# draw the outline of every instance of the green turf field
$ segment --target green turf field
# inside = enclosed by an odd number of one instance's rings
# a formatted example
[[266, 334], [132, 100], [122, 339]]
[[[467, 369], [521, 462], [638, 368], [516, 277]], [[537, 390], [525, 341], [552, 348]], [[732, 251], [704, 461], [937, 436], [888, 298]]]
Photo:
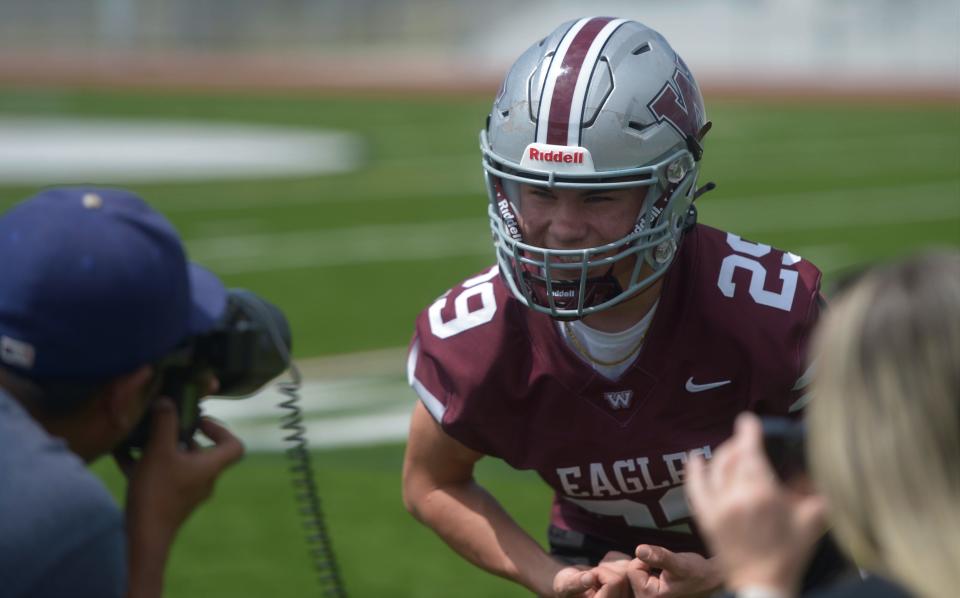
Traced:
[[[353, 131], [366, 141], [366, 165], [358, 172], [324, 177], [235, 182], [141, 184], [134, 187], [176, 223], [195, 258], [222, 274], [228, 285], [251, 288], [281, 306], [292, 321], [296, 356], [307, 357], [405, 345], [415, 313], [454, 283], [492, 262], [476, 136], [488, 108], [488, 98], [340, 97], [184, 93], [0, 90], [0, 115], [114, 116], [251, 122]], [[709, 102], [708, 112], [715, 125], [706, 142], [703, 180], [716, 180], [719, 189], [701, 199], [701, 221], [791, 250], [821, 266], [829, 281], [848, 268], [933, 244], [960, 246], [960, 112], [955, 105], [892, 105], [806, 101], [793, 103]], [[318, 477], [348, 589], [355, 596], [521, 596], [527, 594], [467, 566], [404, 513], [398, 496], [402, 446], [324, 450], [315, 454]], [[312, 582], [282, 455], [251, 455], [221, 481], [215, 500], [188, 523], [176, 548], [168, 578], [169, 597], [311, 596]], [[541, 539], [546, 525], [548, 494], [535, 478], [494, 463], [483, 463], [481, 478], [531, 532]], [[229, 242], [240, 238], [262, 242], [263, 252], [245, 266], [208, 250], [210, 239]], [[37, 188], [0, 187], [0, 210], [33, 193]], [[312, 265], [293, 250], [309, 251], [312, 242], [327, 252]], [[110, 465], [97, 467], [115, 486], [117, 481]], [[356, 260], [327, 259], [327, 255], [364, 255]]]

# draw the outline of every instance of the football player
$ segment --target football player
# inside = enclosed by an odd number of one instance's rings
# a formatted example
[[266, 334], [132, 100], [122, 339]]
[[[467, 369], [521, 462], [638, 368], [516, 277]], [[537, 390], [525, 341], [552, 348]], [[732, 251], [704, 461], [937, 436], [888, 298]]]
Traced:
[[[819, 311], [820, 271], [801, 257], [696, 223], [695, 198], [713, 185], [697, 186], [704, 138], [709, 128], [700, 91], [687, 65], [659, 33], [635, 21], [596, 17], [567, 22], [531, 46], [512, 66], [499, 90], [480, 138], [497, 263], [453, 287], [419, 315], [408, 358], [408, 380], [420, 398], [413, 415], [404, 466], [403, 493], [406, 507], [468, 561], [544, 595], [579, 595], [616, 581], [628, 559], [657, 575], [656, 594], [683, 596], [708, 593], [720, 585], [719, 572], [694, 528], [683, 494], [684, 464], [692, 453], [708, 457], [729, 434], [739, 412], [798, 416], [803, 408], [807, 337]], [[473, 478], [474, 463], [489, 454], [519, 469], [533, 469], [554, 489], [548, 555]]]

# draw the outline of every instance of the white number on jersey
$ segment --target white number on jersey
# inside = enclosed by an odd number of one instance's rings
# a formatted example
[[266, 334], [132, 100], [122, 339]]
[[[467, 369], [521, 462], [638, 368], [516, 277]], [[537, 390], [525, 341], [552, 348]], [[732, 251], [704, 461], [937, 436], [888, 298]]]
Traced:
[[[726, 239], [729, 246], [737, 253], [729, 255], [723, 259], [717, 283], [722, 293], [727, 297], [733, 297], [737, 287], [732, 278], [737, 267], [751, 271], [749, 294], [756, 303], [785, 311], [791, 310], [796, 290], [798, 271], [781, 267], [779, 277], [783, 283], [780, 293], [764, 290], [767, 275], [767, 271], [756, 258], [767, 255], [771, 250], [770, 245], [748, 242], [729, 232]], [[793, 253], [783, 253], [782, 266], [792, 266], [802, 259]]]
[[[430, 327], [433, 334], [442, 340], [491, 321], [496, 312], [497, 308], [492, 280], [498, 275], [498, 266], [493, 266], [490, 270], [480, 275], [465, 281], [463, 285], [464, 289], [454, 300], [454, 317], [448, 321], [444, 321], [441, 316], [441, 311], [446, 307], [449, 296], [449, 292], [440, 298], [429, 307], [428, 312]], [[480, 297], [481, 308], [470, 312], [468, 301], [475, 296]]]
[[[563, 495], [563, 499], [571, 502], [590, 512], [601, 515], [622, 517], [628, 526], [652, 529], [662, 529], [670, 531], [685, 533], [692, 533], [691, 527], [687, 524], [668, 525], [662, 528], [658, 526], [649, 508], [644, 504], [627, 499], [609, 500], [595, 500], [575, 498]], [[661, 499], [659, 504], [668, 522], [673, 522], [690, 516], [682, 486], [678, 486], [667, 491]]]
[[[660, 528], [657, 524], [650, 507], [642, 503], [627, 499], [611, 500], [596, 500], [576, 498], [567, 494], [561, 495], [563, 499], [571, 502], [590, 512], [602, 515], [622, 517], [628, 526], [654, 529], [658, 528], [670, 531], [685, 533], [692, 533], [690, 526], [685, 523], [676, 523], [691, 516], [682, 485], [676, 485], [665, 492], [660, 498], [657, 505], [667, 525]], [[692, 450], [687, 453], [683, 452], [665, 456], [666, 457], [679, 456], [682, 463], [686, 463], [688, 454], [698, 454], [707, 459], [712, 459], [712, 452], [709, 446]], [[682, 472], [677, 472], [677, 476], [682, 476]], [[625, 484], [621, 481], [621, 487]]]

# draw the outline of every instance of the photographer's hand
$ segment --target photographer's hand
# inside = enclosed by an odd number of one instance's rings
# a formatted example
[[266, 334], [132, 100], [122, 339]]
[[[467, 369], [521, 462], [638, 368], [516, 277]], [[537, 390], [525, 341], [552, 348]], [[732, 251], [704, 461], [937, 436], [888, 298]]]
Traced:
[[178, 530], [194, 510], [212, 494], [215, 481], [225, 469], [242, 457], [243, 447], [240, 441], [224, 427], [207, 418], [200, 419], [200, 430], [215, 444], [211, 447], [186, 449], [179, 446], [177, 416], [173, 403], [163, 397], [153, 404], [150, 438], [143, 455], [137, 462], [126, 455], [115, 455], [118, 463], [128, 478], [126, 517], [128, 543], [129, 597], [159, 597], [162, 593], [164, 567], [174, 538]]
[[753, 414], [742, 414], [737, 418], [735, 435], [716, 450], [709, 466], [698, 456], [691, 457], [686, 469], [686, 492], [696, 520], [708, 544], [719, 557], [728, 587], [734, 591], [747, 586], [760, 586], [790, 596], [796, 592], [803, 572], [814, 546], [825, 530], [825, 502], [819, 495], [798, 492], [781, 484], [764, 454], [761, 423]]

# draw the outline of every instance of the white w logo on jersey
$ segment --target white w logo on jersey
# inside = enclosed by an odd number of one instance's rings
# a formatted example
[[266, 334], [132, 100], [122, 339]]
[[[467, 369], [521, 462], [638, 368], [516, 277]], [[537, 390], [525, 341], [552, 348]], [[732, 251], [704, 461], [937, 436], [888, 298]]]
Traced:
[[633, 395], [633, 390], [623, 390], [625, 391], [605, 392], [604, 397], [613, 409], [625, 409], [630, 407]]

